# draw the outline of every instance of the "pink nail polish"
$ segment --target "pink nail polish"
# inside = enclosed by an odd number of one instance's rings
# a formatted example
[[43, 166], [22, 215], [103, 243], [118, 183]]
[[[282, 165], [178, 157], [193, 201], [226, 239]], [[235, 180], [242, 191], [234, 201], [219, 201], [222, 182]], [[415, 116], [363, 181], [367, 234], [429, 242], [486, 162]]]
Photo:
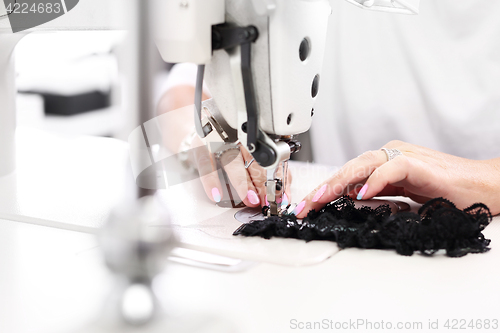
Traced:
[[257, 195], [254, 190], [249, 190], [247, 194], [247, 197], [250, 203], [254, 205], [261, 203]]
[[304, 208], [306, 203], [307, 202], [303, 201], [297, 205], [293, 211], [293, 214], [296, 215], [300, 214]]
[[322, 197], [325, 192], [327, 188], [327, 185], [325, 184], [317, 191], [312, 200], [312, 202], [316, 202]]
[[368, 184], [365, 184], [361, 189], [357, 196], [357, 200], [362, 200], [363, 197], [366, 193], [368, 188]]
[[267, 194], [265, 197], [265, 202], [267, 207], [268, 206], [269, 208], [270, 205], [267, 198]]
[[217, 202], [217, 203], [221, 201], [221, 196], [219, 191], [218, 188], [213, 188], [211, 192], [212, 192], [212, 196], [215, 202]]
[[289, 205], [289, 200], [285, 192], [283, 195], [283, 197], [282, 206], [286, 206], [285, 207]]

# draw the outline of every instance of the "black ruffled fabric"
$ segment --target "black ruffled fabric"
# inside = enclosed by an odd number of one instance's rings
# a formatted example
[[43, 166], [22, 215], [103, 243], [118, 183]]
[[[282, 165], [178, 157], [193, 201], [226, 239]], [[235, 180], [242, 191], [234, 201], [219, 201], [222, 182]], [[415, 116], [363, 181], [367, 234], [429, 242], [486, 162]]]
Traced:
[[431, 199], [419, 209], [418, 214], [410, 212], [401, 212], [391, 215], [391, 210], [388, 205], [383, 205], [373, 209], [368, 207], [356, 208], [352, 199], [347, 195], [325, 206], [317, 212], [313, 210], [300, 223], [294, 215], [276, 216], [270, 217], [262, 221], [253, 221], [238, 228], [232, 235], [259, 236], [267, 239], [275, 237], [302, 239], [306, 241], [317, 240], [325, 240], [337, 242], [340, 248], [355, 247], [369, 249], [395, 249], [398, 254], [410, 256], [416, 251], [430, 255], [441, 249], [446, 250], [446, 254], [451, 257], [460, 257], [470, 253], [483, 253], [489, 250], [490, 240], [485, 238], [481, 231], [491, 222], [492, 216], [487, 206], [481, 203], [477, 203], [463, 210], [458, 209], [452, 202], [442, 198]]

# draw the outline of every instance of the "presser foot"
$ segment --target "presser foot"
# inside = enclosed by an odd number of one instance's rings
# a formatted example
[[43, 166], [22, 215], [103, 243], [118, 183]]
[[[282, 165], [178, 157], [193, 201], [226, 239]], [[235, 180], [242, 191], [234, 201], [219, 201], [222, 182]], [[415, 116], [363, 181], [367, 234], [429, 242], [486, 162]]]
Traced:
[[281, 165], [273, 169], [272, 168], [267, 170], [267, 181], [265, 182], [267, 198], [269, 209], [267, 213], [268, 216], [282, 216], [283, 213], [286, 212], [286, 207], [287, 206], [283, 207], [283, 197], [285, 192], [287, 175], [288, 169], [288, 160], [286, 160], [281, 163]]

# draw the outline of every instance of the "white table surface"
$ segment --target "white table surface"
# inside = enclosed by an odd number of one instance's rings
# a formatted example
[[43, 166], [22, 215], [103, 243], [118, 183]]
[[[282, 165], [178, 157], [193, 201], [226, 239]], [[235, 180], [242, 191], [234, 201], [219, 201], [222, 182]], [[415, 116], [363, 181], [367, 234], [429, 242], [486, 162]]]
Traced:
[[[168, 308], [175, 309], [176, 313], [209, 313], [233, 321], [241, 332], [289, 332], [298, 331], [290, 328], [290, 320], [309, 321], [325, 320], [344, 321], [363, 319], [388, 322], [422, 321], [425, 329], [429, 319], [438, 320], [442, 326], [446, 319], [498, 319], [500, 306], [500, 252], [496, 246], [500, 238], [500, 220], [498, 216], [484, 233], [493, 240], [491, 251], [485, 254], [468, 255], [462, 258], [450, 258], [440, 255], [429, 257], [418, 255], [407, 257], [396, 255], [393, 251], [346, 249], [317, 266], [291, 267], [261, 263], [242, 273], [225, 273], [172, 263], [158, 280], [158, 289]], [[0, 220], [0, 332], [68, 332], [86, 325], [96, 317], [110, 288], [110, 278], [103, 264], [93, 236], [76, 232], [4, 220]]]
[[[394, 251], [347, 249], [318, 264], [299, 267], [260, 263], [241, 273], [226, 273], [170, 263], [165, 273], [157, 279], [156, 287], [168, 310], [177, 314], [208, 313], [233, 322], [240, 332], [294, 332], [302, 330], [292, 329], [291, 320], [299, 322], [316, 322], [324, 320], [339, 322], [362, 319], [375, 323], [422, 322], [423, 330], [392, 330], [404, 332], [426, 332], [430, 321], [439, 320], [440, 330], [428, 330], [433, 332], [446, 330], [443, 325], [447, 319], [500, 320], [500, 249], [500, 217], [496, 217], [483, 233], [492, 240], [492, 250], [484, 254], [470, 254], [462, 258], [449, 258], [440, 254], [431, 257], [415, 254], [410, 257], [399, 256]], [[86, 233], [2, 219], [0, 225], [0, 332], [71, 332], [87, 325], [99, 314], [112, 282], [103, 264], [94, 236]], [[356, 332], [367, 331], [360, 327]]]

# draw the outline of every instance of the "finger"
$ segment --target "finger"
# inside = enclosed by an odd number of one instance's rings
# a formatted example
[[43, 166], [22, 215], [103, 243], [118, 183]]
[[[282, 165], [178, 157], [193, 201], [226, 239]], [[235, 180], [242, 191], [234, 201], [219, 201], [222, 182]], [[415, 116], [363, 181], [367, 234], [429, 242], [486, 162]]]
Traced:
[[[259, 198], [261, 205], [262, 206], [266, 205], [266, 189], [265, 185], [267, 178], [267, 171], [263, 168], [254, 160], [248, 167], [247, 170], [252, 183]], [[241, 149], [244, 162], [249, 163], [252, 161], [253, 157], [246, 148], [242, 147]]]
[[210, 153], [205, 145], [202, 145], [192, 149], [194, 163], [196, 164], [198, 171], [200, 175], [200, 179], [207, 196], [214, 202], [220, 202], [222, 198], [222, 188], [219, 179], [215, 161], [212, 154]]
[[260, 205], [261, 201], [255, 187], [252, 182], [250, 176], [244, 166], [244, 162], [241, 151], [233, 149], [225, 152], [221, 157], [221, 162], [223, 167], [226, 172], [231, 183], [235, 189], [239, 197], [244, 203], [246, 205], [250, 207], [256, 207]]
[[390, 186], [400, 187], [404, 190], [398, 194], [406, 195], [410, 194], [416, 197], [420, 196], [420, 192], [424, 193], [429, 191], [429, 185], [434, 189], [432, 172], [429, 172], [429, 166], [424, 162], [412, 157], [404, 156], [398, 156], [389, 162], [383, 165], [374, 172], [367, 180], [363, 188], [358, 194], [358, 199], [369, 199], [383, 192]]
[[[375, 196], [379, 197], [386, 196], [402, 196], [410, 198], [414, 201], [420, 203], [424, 203], [430, 200], [432, 197], [417, 195], [409, 191], [403, 187], [394, 186], [389, 184], [377, 194]], [[352, 199], [356, 199], [361, 189], [359, 186], [358, 188], [352, 191], [348, 194]]]
[[299, 205], [303, 205], [296, 211], [297, 217], [302, 218], [306, 216], [308, 211], [312, 209], [318, 209], [322, 207], [327, 203], [330, 202], [351, 191], [348, 185], [353, 185], [361, 187], [359, 184], [364, 182], [372, 173], [376, 169], [387, 162], [387, 157], [384, 151], [379, 150], [375, 151], [369, 151], [350, 161], [330, 178], [316, 187], [316, 189], [309, 193]]

